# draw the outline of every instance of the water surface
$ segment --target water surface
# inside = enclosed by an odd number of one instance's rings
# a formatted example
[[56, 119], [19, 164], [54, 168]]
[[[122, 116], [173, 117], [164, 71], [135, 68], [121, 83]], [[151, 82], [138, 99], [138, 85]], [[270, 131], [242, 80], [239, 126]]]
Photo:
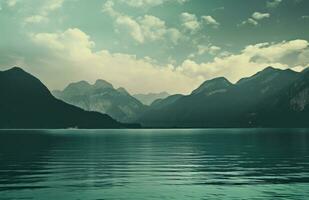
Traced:
[[298, 200], [309, 199], [309, 129], [211, 129], [207, 130], [66, 130], [0, 131], [0, 200], [27, 199], [50, 200], [141, 200], [154, 199], [152, 200], [171, 199], [179, 200], [186, 199], [226, 199], [230, 200], [249, 199], [255, 200], [292, 199]]

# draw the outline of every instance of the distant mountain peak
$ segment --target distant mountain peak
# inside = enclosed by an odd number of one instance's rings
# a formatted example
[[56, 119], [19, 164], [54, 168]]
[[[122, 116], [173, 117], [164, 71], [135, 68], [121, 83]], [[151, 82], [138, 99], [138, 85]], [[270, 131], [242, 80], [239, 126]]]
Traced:
[[140, 101], [145, 105], [150, 105], [155, 101], [159, 99], [164, 99], [169, 96], [171, 95], [169, 94], [168, 93], [164, 91], [165, 92], [155, 93], [139, 94], [132, 95], [134, 96], [134, 97]]
[[46, 86], [38, 79], [29, 73], [18, 67], [15, 67], [6, 71], [0, 71], [0, 89], [1, 93], [0, 104], [0, 128], [28, 129], [39, 128], [67, 128], [71, 127], [86, 128], [118, 128], [126, 126], [114, 120], [109, 116], [95, 112], [87, 112], [80, 108], [70, 105], [59, 100], [52, 96], [52, 95]]
[[216, 78], [209, 80], [206, 81], [202, 84], [195, 90], [191, 93], [193, 94], [197, 94], [201, 92], [211, 92], [217, 90], [225, 89], [230, 86], [233, 85], [224, 77], [220, 77]]
[[69, 84], [72, 85], [85, 86], [90, 86], [90, 84], [86, 81], [82, 80], [84, 81], [81, 81]]
[[73, 91], [77, 90], [81, 91], [79, 90], [84, 90], [89, 88], [92, 86], [86, 81], [78, 81], [80, 82], [71, 83], [63, 90], [69, 92], [70, 91], [74, 90]]
[[121, 87], [117, 89], [117, 91], [123, 94], [129, 95], [127, 94], [129, 94], [125, 88]]
[[110, 83], [104, 80], [100, 79], [96, 80], [96, 81], [94, 85], [96, 88], [113, 88], [113, 85]]

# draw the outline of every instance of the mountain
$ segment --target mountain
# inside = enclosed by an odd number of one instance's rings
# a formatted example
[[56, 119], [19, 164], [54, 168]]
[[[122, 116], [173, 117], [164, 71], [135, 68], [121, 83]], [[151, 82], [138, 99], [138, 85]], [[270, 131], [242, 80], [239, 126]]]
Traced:
[[176, 95], [172, 95], [167, 97], [167, 98], [162, 99], [158, 99], [153, 102], [150, 106], [150, 109], [157, 109], [162, 108], [169, 105], [173, 103], [184, 96], [185, 95], [177, 94]]
[[200, 93], [205, 93], [206, 95], [210, 95], [214, 93], [215, 92], [222, 92], [226, 91], [227, 88], [232, 85], [227, 79], [223, 77], [219, 77], [211, 80], [206, 81], [200, 86], [195, 90], [192, 93], [192, 95]]
[[37, 78], [17, 67], [15, 67], [9, 70], [0, 72], [0, 91], [1, 95], [0, 102], [0, 129], [35, 129], [84, 128], [120, 128], [131, 127], [131, 125], [122, 124], [116, 121], [107, 115], [96, 112], [88, 112], [59, 100], [52, 96], [49, 90]]
[[67, 86], [63, 91], [53, 91], [53, 94], [58, 98], [66, 102], [74, 105], [89, 111], [95, 111], [108, 114], [113, 118], [121, 122], [129, 122], [134, 121], [139, 113], [143, 112], [146, 106], [133, 97], [123, 88], [114, 89], [113, 85], [103, 80], [98, 80], [92, 85], [85, 81], [81, 81], [76, 83], [72, 83]]
[[145, 105], [150, 105], [155, 101], [159, 99], [164, 99], [169, 96], [171, 96], [166, 92], [163, 92], [159, 93], [155, 93], [141, 94], [137, 94], [133, 95], [133, 96]]
[[241, 79], [234, 85], [224, 78], [217, 78], [205, 82], [189, 95], [185, 96], [179, 95], [171, 99], [166, 99], [152, 104], [148, 110], [141, 115], [138, 121], [144, 126], [155, 127], [178, 127], [182, 128], [229, 127], [309, 127], [309, 70], [298, 73], [291, 70], [282, 70], [269, 67], [250, 77]]

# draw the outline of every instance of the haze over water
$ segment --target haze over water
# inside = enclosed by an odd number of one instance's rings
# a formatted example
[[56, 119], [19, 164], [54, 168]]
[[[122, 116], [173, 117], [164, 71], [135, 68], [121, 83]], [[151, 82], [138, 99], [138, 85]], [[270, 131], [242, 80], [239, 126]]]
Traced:
[[74, 130], [0, 131], [0, 199], [9, 200], [13, 199], [68, 200], [95, 200], [130, 199], [134, 200], [143, 199], [230, 199], [272, 199], [276, 198], [301, 200], [309, 198], [309, 129], [225, 129], [191, 130]]

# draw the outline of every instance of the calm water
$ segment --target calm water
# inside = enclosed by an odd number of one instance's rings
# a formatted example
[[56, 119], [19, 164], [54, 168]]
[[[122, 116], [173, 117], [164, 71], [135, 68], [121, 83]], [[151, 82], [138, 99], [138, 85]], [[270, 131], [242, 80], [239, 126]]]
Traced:
[[122, 200], [173, 199], [177, 200], [188, 199], [226, 199], [230, 200], [249, 199], [255, 200], [262, 199], [296, 199], [302, 200], [309, 199], [309, 130], [302, 129], [292, 130], [266, 129], [248, 130], [229, 129], [225, 130], [105, 130], [87, 131], [83, 130], [31, 131], [0, 131], [0, 200], [9, 199], [68, 200]]

